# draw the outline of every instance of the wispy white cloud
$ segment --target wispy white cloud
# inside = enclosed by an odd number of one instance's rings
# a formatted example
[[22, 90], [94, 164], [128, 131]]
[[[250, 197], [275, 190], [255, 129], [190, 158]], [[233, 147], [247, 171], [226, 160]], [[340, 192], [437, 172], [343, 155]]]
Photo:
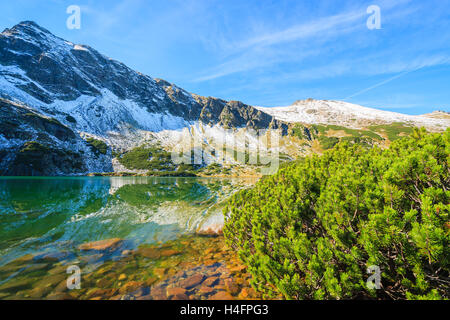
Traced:
[[[383, 59], [391, 60], [394, 55], [387, 53], [392, 49], [388, 47], [379, 52], [382, 57], [375, 64], [366, 59], [360, 59], [354, 56], [355, 49], [364, 49], [373, 45], [370, 38], [367, 34], [366, 21], [367, 15], [365, 6], [358, 6], [357, 8], [341, 13], [294, 25], [281, 30], [275, 30], [254, 35], [238, 41], [225, 41], [221, 37], [222, 53], [221, 51], [222, 61], [217, 65], [204, 70], [192, 81], [202, 82], [252, 70], [260, 71], [279, 63], [295, 63], [295, 69], [292, 73], [273, 75], [277, 79], [290, 78], [300, 80], [317, 79], [342, 75], [348, 72], [371, 74], [402, 72], [417, 67], [408, 58], [403, 62], [392, 62], [386, 63]], [[382, 19], [391, 23], [398, 22], [416, 12], [421, 8], [415, 5], [403, 7], [399, 10], [392, 10], [411, 2], [411, 0], [395, 1], [384, 1], [378, 2], [382, 8]], [[326, 64], [308, 70], [308, 58], [317, 58], [322, 56]], [[329, 63], [330, 58], [335, 60], [334, 56], [348, 55], [348, 59], [342, 59]], [[430, 65], [435, 65], [441, 62], [432, 56], [429, 60], [435, 59]], [[362, 66], [355, 65], [358, 60], [364, 60]], [[401, 53], [402, 49], [397, 48], [397, 53]]]
[[419, 70], [428, 67], [437, 65], [450, 64], [450, 57], [437, 56], [439, 57], [433, 57], [423, 60], [415, 60], [412, 64], [408, 65], [401, 65], [389, 66], [387, 69], [390, 74], [394, 69], [401, 70], [405, 70], [391, 77], [359, 91], [343, 99], [344, 101], [348, 100], [389, 83], [408, 74]]
[[[239, 72], [246, 71], [284, 61], [300, 61], [313, 54], [317, 54], [320, 48], [308, 48], [311, 43], [297, 43], [300, 41], [305, 41], [313, 39], [314, 44], [318, 42], [322, 43], [328, 39], [350, 32], [362, 26], [353, 23], [359, 20], [364, 16], [365, 12], [356, 11], [324, 18], [312, 22], [296, 25], [283, 30], [256, 36], [242, 41], [226, 45], [228, 59], [219, 65], [205, 71], [203, 75], [199, 76], [195, 81], [203, 81], [210, 80]], [[298, 42], [290, 47], [289, 43]]]

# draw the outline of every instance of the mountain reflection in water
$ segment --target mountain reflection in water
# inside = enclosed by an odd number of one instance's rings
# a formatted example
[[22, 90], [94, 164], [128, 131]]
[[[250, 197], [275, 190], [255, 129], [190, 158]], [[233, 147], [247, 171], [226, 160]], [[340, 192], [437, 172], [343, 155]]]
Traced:
[[129, 247], [134, 248], [143, 243], [165, 242], [195, 231], [205, 223], [219, 223], [223, 222], [222, 209], [222, 201], [239, 189], [255, 183], [254, 179], [175, 178], [153, 177], [66, 177], [64, 178], [0, 178], [0, 265], [29, 253], [73, 251], [82, 243], [112, 238], [126, 239]]

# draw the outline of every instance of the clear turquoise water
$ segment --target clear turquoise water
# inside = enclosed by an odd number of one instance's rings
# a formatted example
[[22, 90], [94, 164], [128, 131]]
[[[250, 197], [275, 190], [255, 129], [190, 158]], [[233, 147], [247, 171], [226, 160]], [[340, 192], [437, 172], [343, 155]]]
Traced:
[[143, 243], [165, 242], [196, 231], [205, 221], [220, 220], [221, 210], [221, 202], [238, 189], [250, 185], [255, 181], [239, 179], [138, 177], [98, 177], [30, 178], [2, 177], [0, 181], [0, 266], [26, 254], [43, 254], [74, 251], [82, 243], [112, 238], [125, 239], [128, 247], [132, 249]]

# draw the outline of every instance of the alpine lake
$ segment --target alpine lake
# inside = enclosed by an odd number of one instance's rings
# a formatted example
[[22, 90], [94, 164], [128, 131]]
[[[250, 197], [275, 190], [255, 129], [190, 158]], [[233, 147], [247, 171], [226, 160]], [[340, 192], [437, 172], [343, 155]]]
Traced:
[[251, 278], [235, 253], [227, 247], [220, 231], [224, 220], [222, 212], [225, 200], [238, 190], [252, 186], [257, 179], [133, 177], [1, 177], [0, 182], [0, 300], [17, 299], [37, 299], [144, 300], [148, 299], [159, 300], [256, 299], [261, 298], [249, 283]]

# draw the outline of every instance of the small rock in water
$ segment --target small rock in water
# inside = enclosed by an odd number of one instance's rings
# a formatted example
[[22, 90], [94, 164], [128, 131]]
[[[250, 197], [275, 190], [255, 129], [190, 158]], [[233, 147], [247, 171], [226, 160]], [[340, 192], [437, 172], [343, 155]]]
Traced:
[[96, 285], [99, 287], [107, 288], [105, 287], [110, 287], [113, 283], [114, 282], [113, 279], [106, 277], [104, 277], [100, 279], [96, 282]]
[[70, 294], [66, 293], [54, 293], [56, 294], [52, 294], [46, 297], [47, 300], [72, 300], [74, 299]]
[[243, 271], [247, 268], [245, 265], [240, 265], [232, 268], [230, 268], [230, 272], [235, 273], [239, 273]]
[[146, 278], [145, 283], [148, 287], [149, 286], [153, 285], [158, 279], [155, 277], [151, 277], [147, 279]]
[[136, 290], [140, 287], [144, 286], [144, 284], [143, 282], [131, 281], [129, 282], [128, 282], [119, 289], [119, 293], [123, 294], [131, 292]]
[[202, 283], [206, 286], [211, 286], [215, 285], [218, 281], [219, 278], [217, 277], [210, 277], [208, 278]]
[[178, 287], [174, 287], [176, 288], [167, 288], [167, 296], [170, 297], [172, 296], [186, 294], [186, 289]]
[[205, 277], [204, 276], [200, 274], [196, 274], [196, 275], [191, 276], [188, 278], [181, 281], [180, 282], [181, 287], [185, 287], [185, 288], [189, 289], [198, 285], [203, 281]]
[[92, 288], [94, 289], [90, 289], [86, 294], [86, 296], [90, 299], [96, 297], [100, 297], [100, 298], [105, 295], [109, 294], [110, 291], [108, 289]]
[[225, 280], [225, 287], [230, 294], [234, 295], [238, 294], [240, 290], [239, 287], [234, 280], [230, 278]]
[[29, 296], [34, 299], [37, 299], [45, 297], [51, 290], [51, 288], [47, 287], [35, 287], [29, 292]]
[[166, 257], [167, 257], [180, 254], [182, 253], [181, 251], [170, 249], [165, 250], [161, 251], [161, 256]]
[[233, 298], [228, 292], [224, 291], [220, 291], [218, 292], [209, 298], [209, 300], [233, 300]]
[[67, 276], [63, 274], [57, 274], [53, 275], [42, 278], [42, 280], [41, 280], [35, 284], [35, 286], [40, 287], [52, 287], [67, 279]]
[[157, 249], [153, 248], [139, 248], [136, 253], [146, 258], [153, 259], [155, 260], [160, 258], [161, 254], [160, 253]]
[[166, 275], [167, 269], [165, 268], [154, 268], [152, 272], [160, 278], [164, 277], [165, 273]]
[[148, 295], [150, 292], [150, 288], [146, 287], [142, 287], [138, 289], [137, 290], [130, 293], [131, 294], [136, 298]]
[[204, 253], [205, 255], [209, 255], [211, 253], [215, 253], [216, 251], [216, 249], [214, 248], [210, 248], [206, 249]]
[[48, 267], [50, 265], [47, 263], [34, 263], [36, 264], [31, 264], [30, 266], [26, 268], [26, 272], [30, 272], [40, 270], [42, 270]]
[[97, 241], [82, 244], [77, 248], [80, 250], [98, 250], [96, 251], [109, 250], [115, 248], [123, 242], [123, 240], [118, 238], [111, 238], [113, 239], [109, 239]]
[[209, 294], [214, 292], [215, 290], [212, 288], [208, 286], [205, 286], [205, 285], [201, 287], [198, 292], [201, 294]]
[[189, 300], [189, 297], [185, 294], [179, 294], [181, 293], [177, 294], [171, 297], [171, 300]]
[[126, 274], [122, 273], [118, 278], [119, 282], [120, 281], [127, 279], [127, 278]]
[[251, 288], [243, 288], [240, 293], [238, 297], [240, 298], [238, 299], [246, 299], [254, 295], [253, 289]]
[[157, 288], [152, 288], [150, 294], [153, 300], [165, 300], [167, 299], [166, 290], [167, 289], [159, 287]]
[[68, 252], [56, 251], [55, 252], [45, 253], [39, 254], [34, 256], [33, 260], [41, 260], [45, 261], [52, 262], [60, 261], [67, 258], [73, 257], [74, 255]]

